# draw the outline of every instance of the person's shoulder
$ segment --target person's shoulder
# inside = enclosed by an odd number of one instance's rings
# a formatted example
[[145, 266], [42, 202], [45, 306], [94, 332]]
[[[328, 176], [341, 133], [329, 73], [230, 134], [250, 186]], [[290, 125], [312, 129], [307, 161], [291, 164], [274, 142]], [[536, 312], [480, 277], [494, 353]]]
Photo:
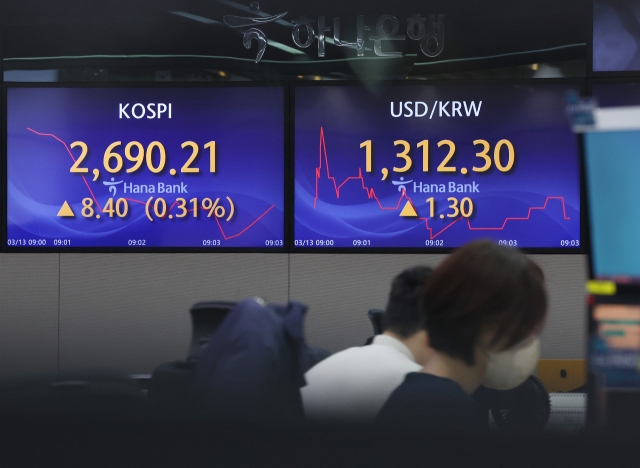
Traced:
[[466, 393], [458, 383], [450, 379], [433, 375], [428, 373], [420, 372], [414, 372], [407, 375], [403, 384], [405, 389], [413, 390], [422, 393], [438, 394], [443, 400], [456, 400], [463, 404], [467, 403], [474, 405], [475, 403], [471, 396]]
[[333, 354], [320, 362], [307, 371], [305, 375], [308, 378], [317, 375], [321, 375], [326, 372], [332, 372], [339, 368], [353, 364], [356, 361], [366, 358], [367, 352], [366, 348], [370, 346], [364, 346], [362, 347], [352, 347]]
[[422, 372], [413, 372], [406, 375], [404, 382], [393, 392], [378, 415], [378, 423], [410, 427], [429, 431], [468, 430], [475, 431], [482, 426], [477, 405], [470, 396], [454, 381]]
[[369, 388], [368, 393], [383, 392], [388, 396], [403, 381], [406, 374], [420, 370], [421, 366], [409, 358], [384, 347], [370, 345], [368, 346], [350, 348], [335, 354], [322, 361], [308, 371], [305, 375], [307, 385], [301, 390], [305, 393], [310, 394], [314, 392], [339, 391], [357, 388]]

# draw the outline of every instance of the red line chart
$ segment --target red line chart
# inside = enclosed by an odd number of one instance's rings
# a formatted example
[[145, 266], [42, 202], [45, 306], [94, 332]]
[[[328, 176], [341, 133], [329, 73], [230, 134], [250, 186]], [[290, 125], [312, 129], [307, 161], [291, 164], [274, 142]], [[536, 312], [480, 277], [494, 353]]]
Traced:
[[[41, 133], [32, 129], [27, 127], [28, 130], [38, 135], [51, 137], [60, 142], [65, 148], [69, 155], [75, 163], [77, 159], [73, 155], [68, 145], [62, 140], [53, 134], [47, 133]], [[84, 175], [81, 176], [100, 212], [103, 212], [101, 207], [91, 189]]]
[[[272, 205], [268, 209], [252, 222], [238, 233], [231, 235], [227, 235], [224, 231], [217, 217], [215, 219], [224, 240], [228, 240], [239, 237], [253, 226], [276, 206]], [[55, 135], [50, 133], [42, 133], [28, 127], [26, 129], [40, 136], [50, 137], [56, 140], [62, 144], [75, 164], [76, 159], [73, 155], [67, 143]], [[99, 211], [102, 213], [103, 210], [84, 175], [80, 174]], [[145, 201], [124, 197], [128, 201], [144, 205], [150, 205]], [[163, 218], [169, 215], [172, 209], [176, 206], [177, 202], [174, 202], [164, 215]], [[190, 212], [194, 210], [186, 210]]]
[[[405, 190], [403, 189], [399, 198], [396, 206], [383, 206], [376, 194], [374, 189], [366, 186], [362, 172], [362, 168], [358, 168], [358, 175], [347, 177], [342, 183], [338, 184], [336, 178], [331, 176], [323, 126], [320, 130], [319, 155], [319, 164], [315, 171], [315, 188], [314, 209], [316, 208], [319, 195], [319, 190], [318, 183], [322, 175], [322, 169], [325, 168], [326, 172], [326, 178], [332, 182], [335, 190], [336, 198], [340, 199], [340, 190], [346, 183], [352, 180], [359, 180], [362, 188], [369, 199], [374, 199], [381, 210], [399, 210], [404, 198], [415, 208], [415, 205], [412, 199], [407, 195]], [[500, 227], [472, 227], [469, 218], [459, 217], [434, 234], [433, 228], [429, 227], [429, 218], [415, 218], [424, 222], [426, 230], [429, 232], [430, 240], [434, 239], [451, 227], [463, 219], [467, 220], [468, 229], [472, 231], [499, 231], [503, 230], [509, 221], [526, 221], [530, 219], [532, 211], [546, 210], [549, 200], [559, 200], [561, 203], [564, 220], [570, 220], [566, 213], [566, 209], [564, 197], [560, 196], [548, 196], [542, 206], [529, 208], [527, 216], [523, 217], [507, 217]]]

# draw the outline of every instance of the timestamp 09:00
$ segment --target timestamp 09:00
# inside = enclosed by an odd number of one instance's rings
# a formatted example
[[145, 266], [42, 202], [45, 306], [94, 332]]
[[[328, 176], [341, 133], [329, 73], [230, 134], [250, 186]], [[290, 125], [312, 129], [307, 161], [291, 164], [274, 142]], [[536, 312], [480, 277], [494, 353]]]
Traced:
[[322, 239], [318, 240], [308, 239], [296, 239], [293, 244], [297, 247], [315, 247], [313, 246], [322, 247], [327, 246], [329, 247], [334, 246], [334, 240], [330, 239]]
[[[47, 244], [46, 239], [7, 239], [7, 246], [46, 246]], [[62, 244], [53, 244], [56, 245], [64, 245]]]
[[[7, 246], [29, 246], [42, 247], [47, 245], [47, 239], [7, 239]], [[71, 246], [71, 239], [53, 239], [53, 246]]]

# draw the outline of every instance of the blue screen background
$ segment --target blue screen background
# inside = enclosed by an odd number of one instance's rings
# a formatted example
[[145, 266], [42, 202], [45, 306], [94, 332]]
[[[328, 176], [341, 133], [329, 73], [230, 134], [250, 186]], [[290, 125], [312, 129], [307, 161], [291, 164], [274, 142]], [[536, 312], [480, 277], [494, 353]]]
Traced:
[[[9, 88], [7, 98], [7, 178], [7, 243], [17, 246], [30, 239], [37, 246], [53, 247], [56, 239], [70, 240], [68, 247], [129, 247], [133, 239], [133, 246], [160, 247], [282, 247], [284, 236], [284, 89], [277, 87], [206, 88]], [[227, 214], [223, 218], [207, 217], [208, 210], [200, 209], [197, 219], [191, 212], [183, 218], [167, 218], [181, 212], [174, 206], [164, 219], [149, 220], [145, 213], [145, 204], [149, 196], [164, 198], [170, 208], [178, 196], [187, 199], [219, 198]], [[138, 140], [145, 148], [153, 141], [159, 141], [165, 146], [167, 162], [163, 171], [157, 174], [150, 171], [145, 163], [137, 172], [125, 173], [134, 164], [124, 157], [125, 144]], [[118, 183], [115, 198], [129, 198], [129, 212], [125, 218], [110, 217], [103, 212], [100, 218], [81, 216], [82, 200], [93, 195], [102, 208], [113, 195], [104, 183], [112, 179]], [[165, 112], [160, 119], [133, 119], [131, 111], [133, 103], [172, 103], [171, 120]], [[65, 146], [79, 140], [87, 143], [89, 151], [81, 166], [89, 168], [89, 174], [69, 173], [73, 162]], [[186, 186], [187, 193], [124, 193], [124, 184], [157, 186], [161, 183]], [[107, 147], [117, 140], [123, 144], [114, 150], [124, 158], [123, 170], [115, 174], [108, 173], [103, 166], [103, 156]], [[200, 152], [192, 167], [201, 168], [198, 174], [180, 173], [192, 150], [180, 146], [186, 140], [199, 144]], [[203, 147], [208, 141], [216, 141], [216, 174], [209, 171], [209, 150]], [[76, 217], [58, 217], [57, 213], [67, 200]], [[131, 103], [126, 111], [131, 119], [119, 118], [119, 103]], [[231, 206], [225, 197], [231, 197], [236, 214], [227, 222]], [[95, 167], [100, 170], [100, 177], [94, 183], [92, 172]], [[80, 154], [80, 147], [71, 150], [76, 159]], [[159, 159], [157, 149], [154, 153], [155, 165]], [[169, 173], [172, 168], [177, 170], [176, 176]]]
[[[365, 247], [456, 247], [478, 238], [489, 238], [528, 248], [580, 248], [580, 171], [577, 138], [571, 131], [564, 109], [564, 95], [573, 86], [561, 84], [528, 86], [482, 85], [464, 86], [406, 86], [374, 88], [349, 86], [297, 87], [295, 93], [295, 203], [294, 237], [296, 246]], [[479, 116], [467, 117], [463, 107], [463, 117], [439, 117], [439, 106], [432, 117], [391, 117], [391, 103], [407, 102], [421, 101], [427, 103], [429, 115], [435, 101], [483, 101]], [[516, 159], [513, 169], [506, 173], [498, 171], [493, 163], [489, 172], [477, 173], [470, 170], [485, 163], [475, 155], [482, 148], [472, 144], [475, 139], [485, 139], [492, 145], [489, 154], [493, 158], [493, 148], [499, 140], [509, 139], [515, 147]], [[415, 182], [430, 184], [478, 184], [478, 193], [426, 193], [415, 191]], [[440, 219], [440, 214], [452, 213], [447, 197], [471, 198], [475, 209], [468, 221], [459, 217]], [[412, 168], [406, 173], [393, 172], [391, 168], [405, 163], [395, 155], [403, 148], [394, 146], [394, 140], [407, 140], [411, 145]], [[457, 167], [456, 174], [435, 171], [448, 152], [447, 147], [437, 148], [437, 142], [444, 139], [453, 140], [457, 150], [449, 165]], [[359, 145], [365, 140], [373, 140], [373, 172], [365, 173], [365, 151]], [[430, 171], [422, 172], [422, 150], [415, 146], [424, 139], [430, 140]], [[407, 199], [411, 199], [419, 218], [399, 217]], [[425, 199], [434, 196], [436, 204], [435, 217], [428, 219], [429, 207]], [[392, 181], [399, 182], [401, 177], [412, 182], [406, 185], [406, 199]], [[382, 182], [382, 168], [389, 168], [389, 177]], [[339, 198], [331, 176], [340, 187]], [[461, 175], [462, 166], [468, 169], [468, 174]], [[503, 147], [503, 162], [508, 158]], [[326, 146], [326, 160], [322, 140]]]
[[596, 277], [607, 278], [623, 277], [640, 278], [640, 242], [638, 242], [638, 233], [640, 229], [640, 185], [638, 181], [640, 170], [640, 159], [637, 152], [640, 147], [640, 131], [622, 131], [616, 132], [588, 133], [584, 135], [587, 185], [590, 209], [590, 234], [593, 272]]

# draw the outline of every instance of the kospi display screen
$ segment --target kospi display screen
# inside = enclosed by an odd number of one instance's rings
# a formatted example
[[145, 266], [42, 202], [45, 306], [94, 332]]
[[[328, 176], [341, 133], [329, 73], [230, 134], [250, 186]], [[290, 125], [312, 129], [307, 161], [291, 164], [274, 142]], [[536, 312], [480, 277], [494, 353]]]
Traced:
[[7, 149], [6, 154], [6, 244], [10, 250], [28, 248], [82, 249], [87, 248], [125, 249], [204, 248], [218, 249], [231, 248], [284, 248], [285, 88], [268, 86], [218, 87], [7, 87], [6, 92]]
[[501, 85], [495, 84], [447, 85], [299, 86], [295, 88], [295, 161], [294, 248], [419, 249], [453, 248], [478, 238], [490, 238], [503, 245], [533, 249], [581, 250], [580, 189], [580, 170], [578, 142], [565, 115], [564, 100], [568, 90], [579, 91], [578, 85], [557, 82], [544, 84]]

